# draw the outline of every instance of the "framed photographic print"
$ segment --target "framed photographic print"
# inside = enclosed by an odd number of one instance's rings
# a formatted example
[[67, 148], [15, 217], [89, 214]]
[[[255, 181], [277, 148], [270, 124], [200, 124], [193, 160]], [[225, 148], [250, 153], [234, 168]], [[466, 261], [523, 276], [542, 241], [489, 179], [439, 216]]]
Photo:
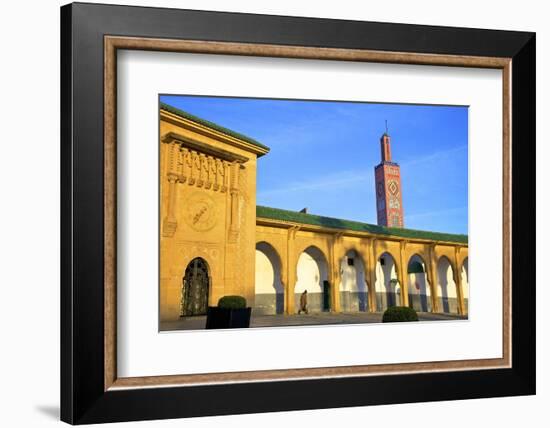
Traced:
[[531, 33], [75, 3], [61, 8], [62, 191], [61, 420], [75, 424], [535, 394], [535, 168], [535, 35]]

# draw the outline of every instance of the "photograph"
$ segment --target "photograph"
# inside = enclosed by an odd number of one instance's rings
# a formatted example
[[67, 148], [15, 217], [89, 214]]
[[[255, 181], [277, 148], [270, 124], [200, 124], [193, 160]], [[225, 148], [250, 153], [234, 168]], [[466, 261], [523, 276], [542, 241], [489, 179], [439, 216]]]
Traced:
[[[379, 4], [351, 8], [315, 3], [315, 9], [296, 3], [274, 7], [209, 6], [203, 3], [133, 5], [74, 3], [57, 8], [55, 17], [38, 7], [40, 38], [16, 28], [19, 70], [9, 86], [18, 104], [6, 147], [33, 150], [30, 155], [6, 157], [15, 168], [8, 181], [17, 199], [6, 205], [25, 226], [8, 228], [23, 251], [6, 291], [30, 289], [20, 282], [34, 250], [40, 274], [54, 269], [60, 283], [58, 294], [36, 283], [47, 299], [5, 298], [11, 302], [34, 302], [39, 317], [21, 318], [21, 305], [8, 305], [7, 319], [31, 323], [22, 330], [40, 329], [40, 349], [57, 342], [56, 351], [31, 370], [30, 376], [57, 383], [34, 392], [35, 412], [14, 405], [12, 419], [36, 427], [48, 412], [52, 423], [86, 424], [149, 421], [154, 424], [207, 423], [215, 417], [239, 425], [246, 419], [252, 426], [303, 422], [335, 425], [347, 419], [387, 423], [389, 408], [397, 423], [418, 426], [449, 419], [449, 414], [496, 414], [506, 426], [519, 425], [522, 414], [537, 414], [540, 401], [537, 343], [539, 312], [536, 246], [545, 242], [536, 228], [537, 163], [545, 164], [537, 150], [537, 72], [542, 23], [520, 7], [495, 15], [495, 8], [457, 8], [450, 14], [433, 4], [395, 7]], [[59, 58], [38, 77], [23, 46], [41, 44], [50, 32], [57, 56], [38, 48], [31, 59]], [[34, 119], [42, 137], [19, 140], [29, 121], [29, 105], [36, 105]], [[41, 203], [56, 199], [57, 228], [47, 227]], [[29, 198], [42, 168], [57, 181]], [[19, 89], [26, 86], [49, 92], [46, 96], [23, 96]], [[7, 364], [14, 379], [11, 390], [25, 385], [13, 364]], [[501, 412], [510, 400], [523, 403], [522, 412]], [[59, 308], [53, 328], [40, 311]], [[54, 236], [20, 235], [32, 225]], [[21, 175], [20, 159], [37, 164]], [[49, 256], [57, 241], [60, 248], [57, 262]], [[60, 150], [51, 149], [54, 133], [59, 134]], [[22, 344], [20, 328], [11, 333], [18, 346]], [[42, 29], [46, 21], [57, 31]]]
[[333, 100], [278, 99], [177, 94], [159, 94], [159, 331], [302, 326], [403, 322], [468, 321], [469, 294], [468, 261], [468, 105], [398, 104]]

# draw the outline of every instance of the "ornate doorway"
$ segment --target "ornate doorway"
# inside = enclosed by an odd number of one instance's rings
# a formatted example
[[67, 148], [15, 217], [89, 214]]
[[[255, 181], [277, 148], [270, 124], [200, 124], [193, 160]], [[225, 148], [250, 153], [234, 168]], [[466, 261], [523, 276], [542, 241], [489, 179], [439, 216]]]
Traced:
[[180, 316], [188, 316], [205, 315], [207, 311], [210, 280], [208, 273], [208, 267], [206, 261], [201, 258], [195, 258], [188, 264], [183, 278], [182, 291], [181, 312]]

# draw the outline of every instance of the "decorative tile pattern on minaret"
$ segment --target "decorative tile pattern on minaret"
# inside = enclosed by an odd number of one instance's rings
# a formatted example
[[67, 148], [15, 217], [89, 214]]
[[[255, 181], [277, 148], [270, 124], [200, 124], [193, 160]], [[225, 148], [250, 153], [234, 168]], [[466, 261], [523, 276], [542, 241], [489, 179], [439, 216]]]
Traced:
[[377, 208], [377, 222], [379, 226], [396, 227], [404, 227], [404, 220], [401, 187], [400, 166], [391, 160], [391, 148], [390, 144], [391, 140], [386, 130], [380, 139], [381, 151], [381, 163], [375, 167], [375, 180]]

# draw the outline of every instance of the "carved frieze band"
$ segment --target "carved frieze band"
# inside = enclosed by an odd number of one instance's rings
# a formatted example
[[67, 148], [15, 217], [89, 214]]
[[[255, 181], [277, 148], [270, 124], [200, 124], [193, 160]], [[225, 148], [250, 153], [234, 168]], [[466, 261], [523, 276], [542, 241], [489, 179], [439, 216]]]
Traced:
[[229, 169], [232, 163], [176, 144], [170, 144], [168, 150], [168, 170], [167, 175], [169, 180], [175, 178], [179, 183], [224, 193], [228, 190], [229, 184]]

